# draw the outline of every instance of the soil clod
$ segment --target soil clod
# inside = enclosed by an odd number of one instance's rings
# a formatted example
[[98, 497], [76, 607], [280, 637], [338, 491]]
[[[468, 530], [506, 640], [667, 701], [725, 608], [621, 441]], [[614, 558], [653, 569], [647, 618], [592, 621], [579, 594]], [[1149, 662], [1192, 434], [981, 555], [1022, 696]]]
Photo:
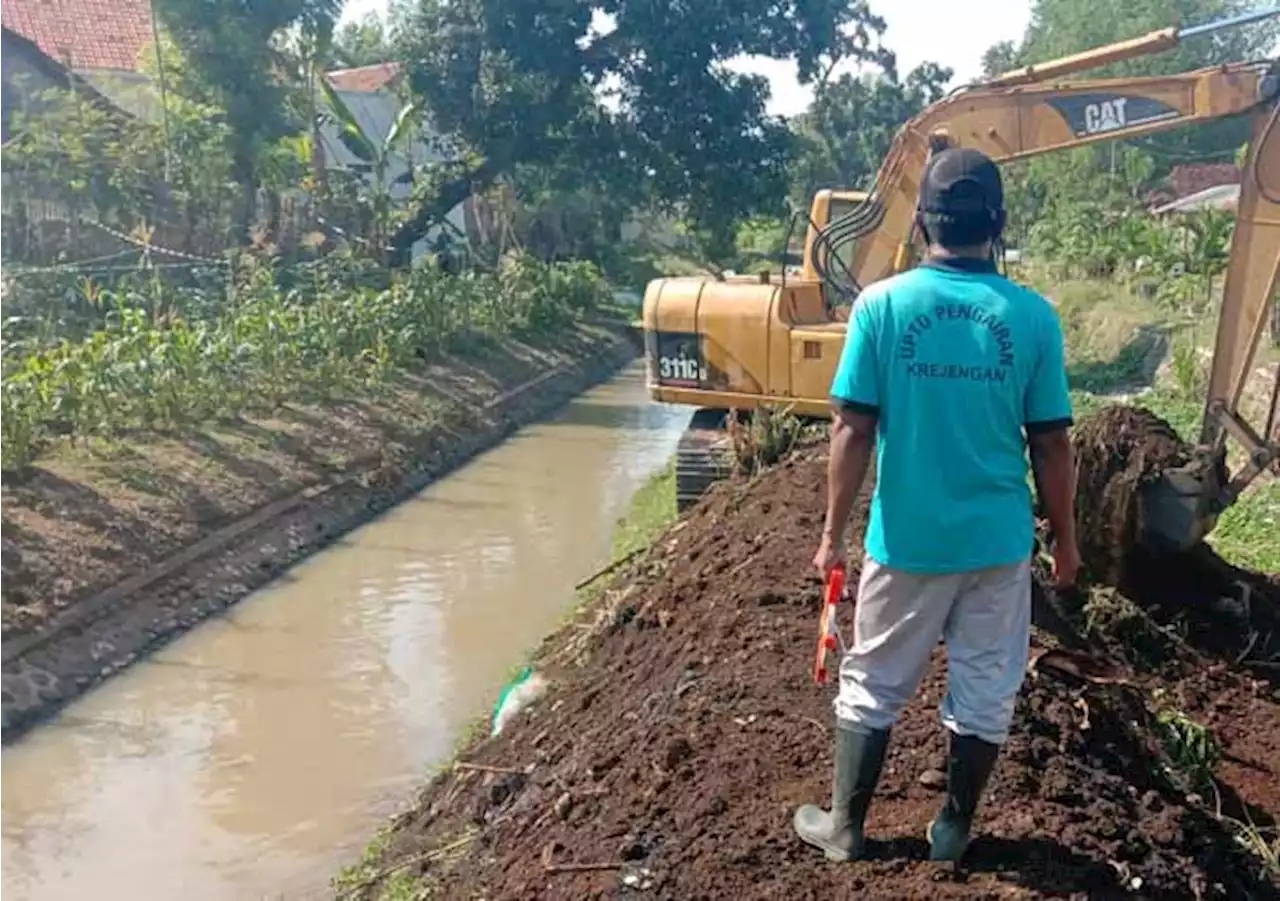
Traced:
[[1089, 574], [1098, 581], [1117, 585], [1123, 578], [1130, 554], [1137, 545], [1139, 524], [1138, 493], [1164, 470], [1184, 465], [1191, 459], [1190, 449], [1167, 422], [1145, 409], [1113, 404], [1079, 423], [1073, 432], [1078, 471], [1078, 497], [1091, 501], [1077, 505], [1077, 530], [1081, 553]]

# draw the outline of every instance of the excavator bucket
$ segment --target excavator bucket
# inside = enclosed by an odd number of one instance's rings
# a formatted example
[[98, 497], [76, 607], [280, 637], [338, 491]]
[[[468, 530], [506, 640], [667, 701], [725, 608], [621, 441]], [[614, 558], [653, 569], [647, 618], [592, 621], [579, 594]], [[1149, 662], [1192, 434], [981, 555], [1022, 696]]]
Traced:
[[1138, 492], [1138, 541], [1150, 552], [1157, 555], [1175, 554], [1188, 550], [1202, 540], [1215, 527], [1221, 507], [1219, 500], [1224, 486], [1220, 467], [1205, 455], [1198, 456], [1183, 467], [1165, 470], [1153, 481]]

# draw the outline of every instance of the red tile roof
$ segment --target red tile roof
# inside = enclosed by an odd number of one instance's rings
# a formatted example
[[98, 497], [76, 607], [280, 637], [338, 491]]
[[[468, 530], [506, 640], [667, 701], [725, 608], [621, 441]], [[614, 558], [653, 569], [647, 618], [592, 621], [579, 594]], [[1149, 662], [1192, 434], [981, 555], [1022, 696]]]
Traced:
[[402, 66], [400, 62], [387, 62], [362, 67], [334, 70], [326, 73], [327, 79], [336, 90], [347, 92], [374, 92], [393, 82], [401, 72]]
[[140, 52], [152, 42], [150, 10], [148, 0], [3, 0], [0, 11], [3, 26], [35, 43], [46, 55], [73, 69], [110, 69], [137, 70]]

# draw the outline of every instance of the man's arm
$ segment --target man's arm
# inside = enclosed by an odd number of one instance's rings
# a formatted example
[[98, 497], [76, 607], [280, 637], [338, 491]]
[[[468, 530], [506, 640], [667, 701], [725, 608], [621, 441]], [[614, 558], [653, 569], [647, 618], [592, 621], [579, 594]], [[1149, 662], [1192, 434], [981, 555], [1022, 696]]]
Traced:
[[1072, 423], [1072, 413], [1065, 364], [1064, 343], [1058, 316], [1050, 314], [1046, 319], [1034, 375], [1028, 387], [1024, 422], [1028, 438], [1034, 480], [1052, 530], [1055, 578], [1061, 587], [1073, 583], [1080, 565], [1074, 511], [1076, 481], [1074, 453], [1068, 429]]
[[828, 500], [825, 524], [819, 548], [814, 558], [814, 565], [825, 574], [844, 560], [843, 538], [848, 517], [866, 474], [875, 440], [881, 394], [878, 366], [876, 312], [877, 298], [864, 293], [852, 312], [844, 345], [831, 390], [835, 411], [832, 427], [828, 476]]
[[839, 405], [832, 426], [828, 475], [828, 501], [823, 537], [823, 544], [831, 543], [834, 547], [841, 547], [845, 527], [854, 502], [865, 478], [875, 443], [877, 417], [873, 414], [859, 412], [847, 406]]
[[1029, 433], [1031, 463], [1037, 489], [1040, 493], [1055, 543], [1077, 546], [1074, 507], [1076, 480], [1074, 452], [1069, 433], [1066, 427], [1049, 431]]

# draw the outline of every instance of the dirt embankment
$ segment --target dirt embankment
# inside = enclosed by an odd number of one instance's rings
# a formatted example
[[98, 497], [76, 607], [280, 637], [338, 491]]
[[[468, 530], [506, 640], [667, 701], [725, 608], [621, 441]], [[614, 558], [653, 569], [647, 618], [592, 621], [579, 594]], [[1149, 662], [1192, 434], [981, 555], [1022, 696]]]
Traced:
[[3, 730], [5, 740], [155, 646], [229, 606], [288, 567], [529, 422], [541, 418], [589, 386], [608, 377], [637, 354], [633, 336], [622, 326], [580, 326], [552, 341], [535, 346], [509, 342], [487, 346], [471, 356], [440, 361], [384, 391], [342, 404], [286, 404], [269, 418], [245, 419], [182, 438], [148, 435], [63, 450], [24, 478], [3, 485]]
[[[1280, 592], [1266, 577], [1236, 572], [1208, 554], [1155, 574], [1136, 599], [1105, 590], [1083, 605], [1036, 588], [1036, 656], [967, 861], [958, 870], [929, 865], [923, 831], [939, 805], [945, 739], [935, 711], [946, 684], [941, 650], [896, 730], [868, 825], [875, 841], [869, 861], [834, 866], [793, 837], [789, 820], [796, 805], [830, 798], [833, 688], [816, 688], [810, 677], [821, 591], [808, 562], [823, 516], [825, 472], [821, 449], [812, 448], [747, 485], [722, 485], [615, 583], [590, 624], [578, 623], [547, 642], [544, 658], [576, 664], [541, 703], [500, 737], [480, 741], [426, 787], [411, 810], [395, 821], [381, 854], [344, 878], [343, 897], [375, 898], [398, 883], [420, 881], [448, 898], [861, 899], [946, 898], [1275, 898], [1280, 885], [1242, 845], [1229, 817], [1267, 832], [1280, 814], [1280, 690], [1235, 661], [1276, 651], [1241, 615], [1219, 614], [1216, 635], [1186, 621], [1159, 587], [1173, 577], [1203, 605], [1231, 602], [1247, 583], [1254, 610], [1280, 603]], [[1203, 746], [1206, 767], [1197, 770], [1194, 749]], [[1065, 655], [1063, 645], [1083, 649], [1090, 657]], [[865, 523], [865, 504], [857, 513], [857, 540]], [[1204, 744], [1188, 722], [1208, 727]]]

